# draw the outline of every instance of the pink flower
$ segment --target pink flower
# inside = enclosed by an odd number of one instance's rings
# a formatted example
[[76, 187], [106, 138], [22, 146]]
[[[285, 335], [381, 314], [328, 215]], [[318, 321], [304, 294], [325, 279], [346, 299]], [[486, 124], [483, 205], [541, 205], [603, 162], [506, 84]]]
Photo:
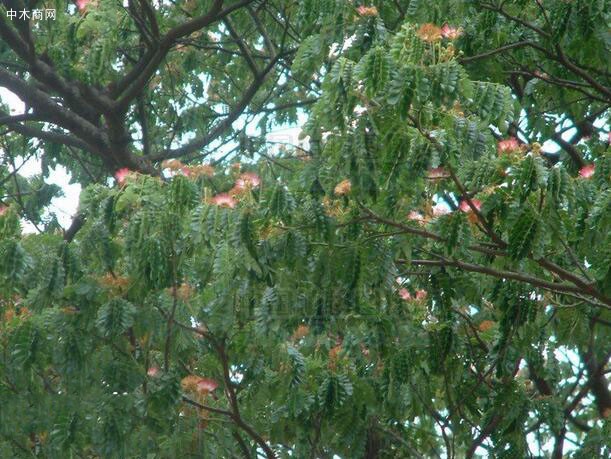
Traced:
[[449, 176], [448, 172], [442, 167], [437, 167], [439, 168], [434, 168], [429, 170], [428, 173], [427, 178], [432, 179], [439, 179], [448, 178]]
[[402, 299], [406, 301], [410, 301], [412, 299], [411, 295], [407, 289], [403, 288], [398, 291], [399, 295]]
[[420, 213], [416, 211], [410, 211], [407, 217], [408, 220], [411, 220], [420, 223], [424, 223], [425, 220], [423, 215]]
[[442, 204], [436, 204], [432, 209], [432, 213], [434, 217], [437, 217], [449, 214], [451, 211], [446, 205]]
[[543, 73], [545, 72], [541, 72], [538, 70], [536, 70], [532, 73], [538, 78], [543, 79], [547, 77], [547, 74]]
[[375, 6], [369, 7], [362, 5], [358, 7], [357, 8], [357, 13], [361, 16], [376, 16], [378, 15], [378, 11], [376, 7]]
[[128, 176], [130, 175], [131, 171], [127, 168], [122, 168], [116, 171], [114, 176], [120, 186], [124, 185], [125, 182]]
[[251, 172], [246, 172], [241, 174], [236, 181], [234, 189], [239, 190], [245, 190], [255, 188], [259, 186], [261, 182], [260, 177], [256, 174]]
[[0, 205], [0, 216], [4, 215], [8, 210], [9, 209], [8, 207], [4, 205]]
[[441, 28], [440, 28], [434, 24], [430, 23], [426, 23], [421, 26], [416, 33], [421, 40], [431, 43], [439, 41], [442, 39]]
[[587, 179], [591, 178], [594, 174], [595, 172], [595, 165], [593, 164], [588, 164], [580, 169], [579, 174], [582, 178]]
[[233, 197], [226, 193], [220, 193], [212, 198], [211, 200], [212, 204], [222, 207], [234, 208], [235, 207], [237, 202], [236, 201]]
[[77, 7], [80, 12], [84, 12], [85, 11], [88, 4], [89, 2], [90, 4], [90, 0], [76, 0], [76, 2], [75, 2]]
[[157, 376], [159, 372], [159, 368], [157, 367], [150, 367], [147, 371], [147, 375], [150, 377], [155, 377]]
[[197, 383], [197, 388], [200, 393], [203, 392], [208, 393], [212, 392], [216, 389], [218, 388], [218, 383], [214, 380], [209, 378], [205, 378], [201, 377]]
[[[462, 200], [460, 203], [459, 208], [461, 211], [467, 213], [472, 212], [472, 209], [467, 200]], [[480, 201], [476, 199], [472, 199], [470, 200], [472, 204], [478, 211], [480, 210], [482, 205], [481, 201]]]
[[441, 29], [441, 36], [450, 40], [453, 40], [457, 38], [462, 35], [462, 30], [461, 28], [457, 28], [450, 26], [447, 23], [443, 25]]
[[515, 137], [511, 137], [507, 139], [498, 142], [497, 147], [498, 154], [504, 154], [502, 153], [512, 152], [520, 149], [520, 145], [518, 141]]
[[351, 182], [349, 179], [345, 179], [337, 184], [334, 189], [334, 193], [337, 195], [341, 196], [342, 195], [346, 195], [350, 193], [352, 187]]
[[424, 300], [427, 298], [428, 294], [428, 293], [426, 290], [420, 289], [416, 291], [416, 300]]

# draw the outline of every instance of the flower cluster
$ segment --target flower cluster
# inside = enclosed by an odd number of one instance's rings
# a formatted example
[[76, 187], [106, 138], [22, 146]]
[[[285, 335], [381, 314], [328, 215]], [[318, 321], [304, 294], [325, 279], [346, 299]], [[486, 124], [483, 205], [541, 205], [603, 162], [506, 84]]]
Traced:
[[454, 40], [461, 36], [463, 32], [462, 29], [451, 26], [446, 23], [441, 27], [431, 23], [422, 24], [416, 33], [418, 37], [424, 41], [431, 43], [439, 41], [443, 39]]
[[184, 391], [196, 393], [200, 395], [206, 395], [211, 393], [218, 388], [218, 384], [215, 380], [194, 375], [189, 375], [181, 380], [181, 385]]
[[235, 197], [246, 193], [260, 186], [261, 180], [259, 176], [252, 172], [245, 172], [240, 174], [236, 180], [232, 189], [225, 193], [220, 193], [211, 198], [210, 202], [215, 205], [221, 207], [235, 208], [237, 201]]
[[580, 177], [586, 179], [590, 179], [595, 173], [595, 165], [593, 164], [589, 164], [582, 167], [579, 172]]
[[128, 178], [134, 173], [127, 168], [121, 168], [115, 172], [114, 176], [119, 186], [124, 186], [127, 181]]
[[369, 7], [362, 5], [358, 7], [357, 8], [357, 12], [360, 16], [364, 17], [369, 16], [376, 16], [378, 15], [378, 11], [376, 7], [374, 6]]
[[399, 297], [405, 301], [416, 301], [420, 302], [425, 301], [428, 296], [428, 291], [421, 289], [416, 290], [414, 297], [406, 288], [402, 288], [398, 290]]
[[506, 139], [502, 140], [497, 143], [497, 151], [499, 155], [505, 154], [509, 154], [513, 153], [517, 151], [521, 151], [520, 145], [518, 141], [515, 137], [511, 137]]
[[347, 195], [351, 192], [352, 186], [351, 182], [349, 179], [345, 179], [337, 184], [334, 189], [334, 193], [339, 196]]
[[176, 159], [167, 160], [162, 163], [162, 168], [167, 169], [191, 178], [196, 178], [201, 176], [212, 177], [214, 174], [214, 168], [210, 165], [203, 164], [199, 165], [190, 165], [188, 166], [184, 164], [179, 160]]

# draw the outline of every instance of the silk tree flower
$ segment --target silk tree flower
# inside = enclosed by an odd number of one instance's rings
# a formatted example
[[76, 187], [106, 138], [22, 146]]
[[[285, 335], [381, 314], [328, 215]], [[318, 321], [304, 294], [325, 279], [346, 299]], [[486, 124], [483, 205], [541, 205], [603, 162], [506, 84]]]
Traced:
[[349, 179], [345, 179], [337, 184], [334, 189], [334, 193], [337, 195], [346, 195], [350, 193], [352, 185]]
[[172, 159], [168, 160], [164, 160], [161, 165], [164, 169], [178, 170], [184, 168], [182, 167], [186, 167], [180, 160], [176, 159]]
[[150, 377], [157, 377], [159, 373], [159, 368], [154, 366], [152, 367], [150, 367], [147, 371], [147, 375]]
[[429, 170], [428, 171], [427, 178], [434, 180], [438, 179], [442, 179], [449, 178], [450, 176], [446, 169], [442, 167], [436, 167], [438, 168], [433, 168]]
[[431, 43], [442, 40], [442, 31], [439, 27], [434, 24], [430, 23], [426, 23], [421, 26], [416, 33], [417, 36], [424, 41]]
[[76, 0], [76, 5], [80, 13], [86, 11], [87, 6], [90, 2], [90, 0]]
[[419, 212], [411, 210], [407, 216], [407, 219], [415, 222], [421, 225], [425, 223], [426, 223], [425, 217]]
[[510, 137], [510, 138], [502, 140], [497, 143], [497, 151], [499, 155], [506, 153], [510, 153], [515, 151], [520, 150], [520, 145], [518, 141], [515, 137]]
[[582, 167], [579, 172], [580, 177], [586, 179], [590, 179], [595, 173], [595, 164], [589, 164], [587, 165]]
[[180, 173], [185, 176], [187, 177], [191, 177], [194, 175], [192, 170], [191, 168], [187, 166], [184, 166], [180, 168]]
[[444, 204], [439, 204], [435, 205], [432, 209], [432, 213], [433, 217], [439, 217], [451, 213], [451, 210]]
[[120, 186], [123, 186], [131, 172], [128, 168], [121, 168], [115, 172], [114, 176], [117, 182]]
[[213, 379], [201, 377], [196, 375], [188, 375], [181, 380], [181, 384], [182, 388], [186, 391], [198, 393], [201, 395], [207, 395], [214, 391], [218, 387], [218, 383]]
[[[468, 213], [472, 212], [472, 209], [468, 202], [468, 200], [463, 200], [460, 202], [459, 209], [463, 212]], [[478, 211], [481, 209], [482, 203], [477, 199], [472, 199], [470, 200], [473, 205]]]
[[220, 207], [236, 208], [237, 201], [230, 195], [226, 193], [221, 193], [211, 198], [211, 203]]
[[456, 39], [462, 35], [462, 30], [461, 28], [457, 28], [450, 26], [447, 23], [442, 26], [441, 31], [441, 36], [450, 40], [452, 40]]
[[428, 296], [428, 292], [426, 290], [420, 289], [418, 291], [417, 289], [415, 296], [416, 300], [420, 300], [421, 301], [425, 300]]
[[203, 393], [210, 393], [217, 389], [219, 385], [218, 382], [212, 379], [208, 378], [203, 378], [202, 376], [197, 383], [197, 388], [198, 392]]
[[479, 325], [478, 327], [479, 331], [484, 332], [486, 332], [491, 329], [496, 325], [496, 322], [495, 322], [491, 320], [483, 320]]
[[412, 299], [412, 297], [408, 290], [404, 288], [401, 288], [398, 292], [399, 296], [405, 301], [411, 301]]
[[201, 176], [212, 177], [214, 174], [214, 168], [209, 165], [198, 165], [184, 166], [184, 165], [179, 168], [180, 173], [187, 177], [196, 178]]
[[362, 5], [358, 7], [357, 8], [357, 13], [361, 16], [363, 17], [368, 16], [376, 16], [378, 15], [378, 11], [376, 7], [375, 6], [369, 7]]
[[4, 205], [0, 205], [0, 216], [2, 216], [7, 212], [9, 208], [8, 207]]
[[261, 181], [260, 177], [256, 174], [251, 172], [246, 172], [241, 174], [236, 181], [234, 186], [234, 190], [239, 191], [243, 191], [252, 189], [257, 187], [260, 185]]

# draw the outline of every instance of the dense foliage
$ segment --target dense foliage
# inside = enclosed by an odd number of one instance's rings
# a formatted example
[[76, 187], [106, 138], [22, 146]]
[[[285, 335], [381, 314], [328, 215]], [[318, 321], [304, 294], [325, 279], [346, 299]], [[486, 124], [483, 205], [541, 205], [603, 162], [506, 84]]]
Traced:
[[[267, 457], [323, 458], [432, 457], [605, 457], [609, 455], [611, 400], [608, 377], [611, 294], [611, 157], [609, 145], [609, 1], [516, 0], [376, 1], [361, 5], [347, 0], [151, 2], [150, 1], [0, 1], [0, 84], [27, 104], [23, 115], [0, 109], [0, 415], [0, 457], [98, 458]], [[62, 164], [84, 188], [72, 226], [63, 230], [47, 208], [60, 189], [47, 183], [50, 168]], [[9, 21], [7, 9], [57, 7], [57, 21]], [[290, 142], [278, 149], [268, 132], [281, 124], [294, 125], [304, 118], [301, 145]], [[18, 166], [29, 157], [41, 160], [42, 175], [23, 177]], [[22, 231], [25, 221], [36, 227], [35, 234]]]

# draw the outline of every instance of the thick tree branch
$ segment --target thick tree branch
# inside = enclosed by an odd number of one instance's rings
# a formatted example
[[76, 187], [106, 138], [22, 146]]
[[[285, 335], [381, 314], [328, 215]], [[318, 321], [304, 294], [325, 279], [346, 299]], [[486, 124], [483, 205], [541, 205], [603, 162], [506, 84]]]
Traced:
[[54, 132], [46, 131], [28, 126], [17, 121], [20, 120], [39, 120], [39, 116], [34, 114], [30, 114], [10, 116], [0, 111], [0, 125], [5, 125], [11, 130], [29, 138], [36, 138], [63, 145], [66, 145], [85, 150], [89, 150], [89, 145], [76, 137], [70, 135]]
[[174, 149], [170, 149], [152, 156], [151, 161], [158, 161], [170, 158], [178, 158], [189, 155], [203, 148], [209, 144], [229, 128], [238, 117], [242, 115], [248, 105], [256, 94], [259, 89], [264, 83], [269, 73], [275, 64], [280, 55], [278, 55], [275, 60], [274, 58], [244, 92], [239, 102], [234, 106], [225, 119], [212, 128], [208, 133], [195, 139], [184, 146]]
[[70, 131], [91, 145], [100, 145], [103, 147], [108, 145], [108, 140], [97, 126], [93, 125], [90, 121], [61, 106], [53, 100], [44, 92], [30, 85], [21, 79], [7, 71], [0, 68], [0, 85], [7, 88], [31, 106], [36, 107], [36, 111], [46, 118], [52, 117], [55, 122], [62, 127]]
[[215, 0], [209, 11], [203, 15], [181, 24], [168, 31], [157, 43], [155, 47], [150, 49], [128, 73], [119, 81], [108, 86], [111, 96], [116, 99], [115, 110], [124, 111], [134, 98], [138, 96], [172, 47], [180, 38], [187, 36], [213, 23], [226, 17], [234, 11], [247, 5], [255, 0], [242, 0], [222, 10], [223, 0]]

